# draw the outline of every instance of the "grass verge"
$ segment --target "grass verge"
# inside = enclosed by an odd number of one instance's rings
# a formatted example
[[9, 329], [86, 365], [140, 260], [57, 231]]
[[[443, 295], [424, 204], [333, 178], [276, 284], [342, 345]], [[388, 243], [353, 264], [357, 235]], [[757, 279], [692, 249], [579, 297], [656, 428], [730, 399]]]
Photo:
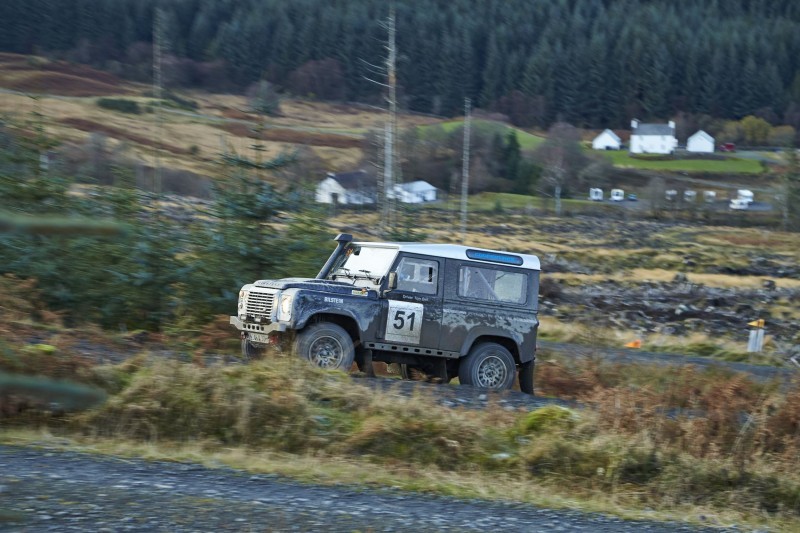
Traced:
[[800, 524], [800, 430], [800, 390], [786, 393], [735, 374], [682, 369], [611, 365], [592, 360], [576, 364], [546, 362], [536, 371], [541, 392], [579, 399], [587, 408], [577, 411], [551, 405], [531, 411], [509, 411], [492, 401], [486, 410], [449, 409], [439, 406], [428, 391], [408, 397], [397, 391], [376, 391], [339, 373], [322, 371], [290, 357], [273, 357], [253, 364], [202, 368], [189, 363], [149, 359], [142, 356], [119, 366], [97, 367], [91, 382], [104, 384], [111, 397], [103, 406], [79, 414], [58, 416], [27, 410], [0, 420], [7, 442], [34, 442], [30, 428], [69, 439], [69, 446], [82, 446], [91, 451], [225, 464], [280, 473], [315, 482], [364, 482], [467, 497], [475, 496], [615, 512], [624, 516], [659, 518], [717, 516], [719, 521], [769, 525]]

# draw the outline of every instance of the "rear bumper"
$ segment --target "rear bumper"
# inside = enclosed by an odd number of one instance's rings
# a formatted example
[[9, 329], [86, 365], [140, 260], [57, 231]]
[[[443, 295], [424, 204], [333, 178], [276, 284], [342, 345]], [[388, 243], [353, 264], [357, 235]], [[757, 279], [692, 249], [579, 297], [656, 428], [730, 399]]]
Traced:
[[267, 334], [275, 332], [285, 332], [288, 326], [287, 324], [276, 322], [265, 324], [247, 322], [243, 322], [238, 316], [229, 316], [229, 323], [244, 333], [249, 332], [264, 334]]

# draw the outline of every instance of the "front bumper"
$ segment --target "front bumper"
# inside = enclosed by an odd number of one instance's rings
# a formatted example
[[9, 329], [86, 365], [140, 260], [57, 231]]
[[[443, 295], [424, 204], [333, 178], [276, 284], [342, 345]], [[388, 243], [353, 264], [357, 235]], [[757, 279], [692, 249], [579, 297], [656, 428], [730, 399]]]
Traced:
[[274, 322], [266, 324], [246, 322], [244, 322], [237, 316], [229, 316], [229, 323], [231, 324], [239, 330], [243, 332], [249, 332], [263, 334], [267, 334], [275, 332], [284, 332], [288, 329], [288, 324], [279, 322]]

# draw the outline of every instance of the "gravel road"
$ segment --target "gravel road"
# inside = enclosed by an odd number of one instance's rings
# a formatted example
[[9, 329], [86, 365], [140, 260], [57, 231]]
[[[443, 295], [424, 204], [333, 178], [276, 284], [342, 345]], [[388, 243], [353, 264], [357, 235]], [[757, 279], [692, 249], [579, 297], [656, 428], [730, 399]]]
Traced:
[[255, 475], [227, 468], [211, 469], [195, 464], [144, 461], [12, 446], [0, 446], [0, 531], [170, 531], [324, 531], [333, 532], [374, 531], [514, 531], [658, 532], [722, 531], [716, 528], [698, 528], [676, 523], [629, 521], [607, 516], [567, 510], [552, 510], [526, 505], [421, 495], [389, 489], [307, 485], [273, 475]]

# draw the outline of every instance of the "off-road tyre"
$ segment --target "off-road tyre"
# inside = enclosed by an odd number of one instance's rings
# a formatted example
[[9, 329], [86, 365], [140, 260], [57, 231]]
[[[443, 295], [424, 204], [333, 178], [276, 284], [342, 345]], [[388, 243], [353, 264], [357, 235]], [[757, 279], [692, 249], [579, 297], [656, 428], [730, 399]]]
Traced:
[[516, 376], [516, 365], [514, 359], [509, 350], [497, 343], [487, 342], [473, 346], [469, 353], [461, 362], [459, 366], [459, 382], [463, 385], [467, 385], [499, 391], [510, 389]]
[[342, 370], [346, 372], [352, 367], [355, 357], [355, 349], [352, 340], [347, 332], [339, 325], [327, 322], [319, 322], [308, 326], [296, 335], [295, 346], [295, 352], [301, 357], [315, 365], [324, 368]]

